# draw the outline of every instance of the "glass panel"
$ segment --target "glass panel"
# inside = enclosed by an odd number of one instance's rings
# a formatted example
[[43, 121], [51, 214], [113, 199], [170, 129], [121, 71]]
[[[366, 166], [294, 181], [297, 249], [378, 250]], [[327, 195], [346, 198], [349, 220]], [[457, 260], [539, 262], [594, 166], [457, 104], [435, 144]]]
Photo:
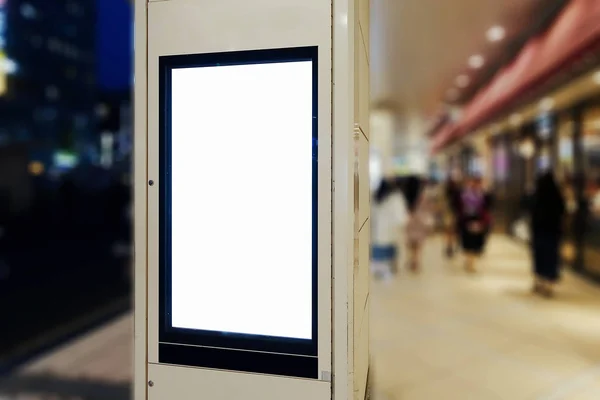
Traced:
[[161, 362], [308, 377], [316, 376], [317, 336], [317, 83], [317, 48], [302, 48], [161, 57], [160, 119], [160, 333], [159, 358]]

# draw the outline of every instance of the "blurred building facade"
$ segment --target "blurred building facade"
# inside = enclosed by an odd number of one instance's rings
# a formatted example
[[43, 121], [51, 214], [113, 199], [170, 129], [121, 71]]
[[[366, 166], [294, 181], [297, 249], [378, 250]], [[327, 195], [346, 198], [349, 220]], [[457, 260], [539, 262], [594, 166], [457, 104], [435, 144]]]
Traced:
[[0, 302], [20, 305], [0, 309], [0, 320], [14, 328], [0, 331], [0, 365], [23, 356], [67, 333], [74, 332], [90, 323], [129, 306], [129, 284], [130, 200], [129, 189], [110, 168], [105, 168], [98, 163], [102, 138], [97, 107], [99, 103], [98, 66], [98, 2], [94, 0], [0, 0], [0, 168]]
[[132, 111], [131, 94], [131, 90], [120, 90], [118, 91], [107, 91], [99, 93], [99, 102], [96, 108], [100, 138], [100, 145], [99, 152], [97, 156], [97, 163], [105, 168], [114, 169], [118, 176], [129, 175], [130, 173], [132, 150], [133, 152], [133, 127], [132, 123], [133, 119]]
[[[52, 170], [59, 151], [85, 155], [85, 149], [95, 141], [94, 105], [96, 100], [96, 36], [95, 27], [96, 19], [95, 0], [70, 0], [58, 2], [43, 0], [0, 0], [0, 113], [3, 122], [0, 128], [0, 144], [20, 150], [26, 149], [26, 163], [36, 162], [38, 172]], [[21, 170], [29, 168], [21, 156], [12, 169]], [[21, 180], [24, 186], [28, 180]], [[19, 201], [23, 206], [28, 202]]]
[[31, 141], [48, 145], [54, 148], [75, 149], [87, 140], [91, 140], [94, 129], [94, 107], [96, 96], [96, 38], [95, 27], [96, 19], [95, 2], [90, 0], [69, 0], [61, 2], [42, 0], [1, 0], [0, 5], [4, 7], [5, 37], [4, 72], [7, 87], [0, 98], [0, 112], [3, 116], [5, 141]]

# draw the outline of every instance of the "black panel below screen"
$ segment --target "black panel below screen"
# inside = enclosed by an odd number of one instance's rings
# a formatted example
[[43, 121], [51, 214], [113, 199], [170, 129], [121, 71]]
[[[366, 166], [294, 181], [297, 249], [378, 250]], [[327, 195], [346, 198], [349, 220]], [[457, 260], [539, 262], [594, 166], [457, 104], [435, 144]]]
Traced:
[[205, 368], [284, 376], [312, 379], [318, 379], [318, 359], [315, 357], [244, 351], [225, 349], [178, 345], [160, 343], [159, 348], [159, 362], [161, 363]]

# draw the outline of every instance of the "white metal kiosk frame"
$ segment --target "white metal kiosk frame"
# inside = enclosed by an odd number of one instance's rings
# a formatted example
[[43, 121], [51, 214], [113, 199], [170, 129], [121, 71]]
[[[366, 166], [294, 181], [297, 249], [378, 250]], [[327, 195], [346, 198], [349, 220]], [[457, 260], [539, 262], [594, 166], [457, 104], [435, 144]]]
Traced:
[[[135, 367], [134, 400], [195, 400], [199, 398], [222, 400], [295, 400], [358, 399], [364, 396], [368, 356], [368, 312], [368, 276], [368, 106], [357, 106], [358, 91], [368, 104], [368, 69], [366, 51], [354, 48], [369, 42], [359, 34], [358, 13], [368, 16], [368, 0], [218, 0], [134, 0], [136, 5], [135, 80]], [[164, 140], [166, 136], [166, 91], [160, 89], [165, 70], [198, 61], [202, 65], [227, 62], [227, 56], [234, 63], [253, 61], [312, 60], [314, 68], [314, 106], [313, 157], [316, 174], [313, 190], [316, 219], [314, 239], [317, 250], [310, 268], [314, 277], [311, 295], [314, 320], [310, 339], [271, 337], [175, 328], [169, 324], [165, 253], [165, 218], [168, 184]], [[356, 173], [365, 178], [360, 188], [355, 180]], [[356, 80], [355, 69], [363, 71], [360, 82]], [[357, 211], [358, 196], [364, 207]]]

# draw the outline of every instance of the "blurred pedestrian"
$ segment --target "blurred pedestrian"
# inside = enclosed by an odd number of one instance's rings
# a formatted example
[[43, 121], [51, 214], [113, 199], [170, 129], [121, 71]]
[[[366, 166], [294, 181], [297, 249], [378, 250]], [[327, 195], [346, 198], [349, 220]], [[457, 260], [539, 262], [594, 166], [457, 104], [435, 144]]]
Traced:
[[465, 269], [469, 272], [475, 272], [475, 261], [482, 253], [490, 223], [490, 214], [487, 206], [486, 197], [481, 178], [475, 177], [468, 180], [461, 194], [460, 200], [459, 225], [461, 240], [461, 245], [465, 255]]
[[375, 199], [372, 212], [373, 221], [372, 224], [373, 233], [372, 266], [373, 273], [380, 278], [386, 277], [392, 275], [396, 270], [396, 263], [399, 258], [399, 252], [398, 243], [408, 219], [408, 214], [405, 200], [400, 191], [392, 180], [388, 179], [383, 179], [375, 194]]
[[540, 176], [537, 181], [534, 195], [532, 200], [531, 219], [533, 264], [534, 280], [533, 291], [551, 298], [554, 292], [554, 286], [560, 277], [560, 244], [562, 236], [563, 220], [566, 209], [564, 198], [558, 185], [552, 173], [548, 172]]
[[434, 205], [431, 197], [430, 186], [427, 182], [422, 180], [415, 176], [407, 178], [406, 187], [409, 206], [409, 220], [406, 229], [406, 234], [408, 253], [408, 266], [411, 271], [418, 272], [421, 266], [421, 255], [423, 244], [434, 224]]
[[492, 232], [493, 219], [492, 218], [492, 211], [495, 203], [495, 199], [494, 195], [490, 189], [482, 184], [482, 189], [484, 193], [484, 205], [485, 213], [487, 217], [487, 226], [484, 233], [484, 243], [482, 252], [485, 252], [486, 247]]
[[448, 258], [452, 258], [456, 250], [458, 244], [457, 235], [459, 230], [458, 225], [458, 217], [460, 210], [461, 182], [458, 174], [451, 174], [445, 186], [444, 201], [444, 224], [446, 244], [445, 253]]

